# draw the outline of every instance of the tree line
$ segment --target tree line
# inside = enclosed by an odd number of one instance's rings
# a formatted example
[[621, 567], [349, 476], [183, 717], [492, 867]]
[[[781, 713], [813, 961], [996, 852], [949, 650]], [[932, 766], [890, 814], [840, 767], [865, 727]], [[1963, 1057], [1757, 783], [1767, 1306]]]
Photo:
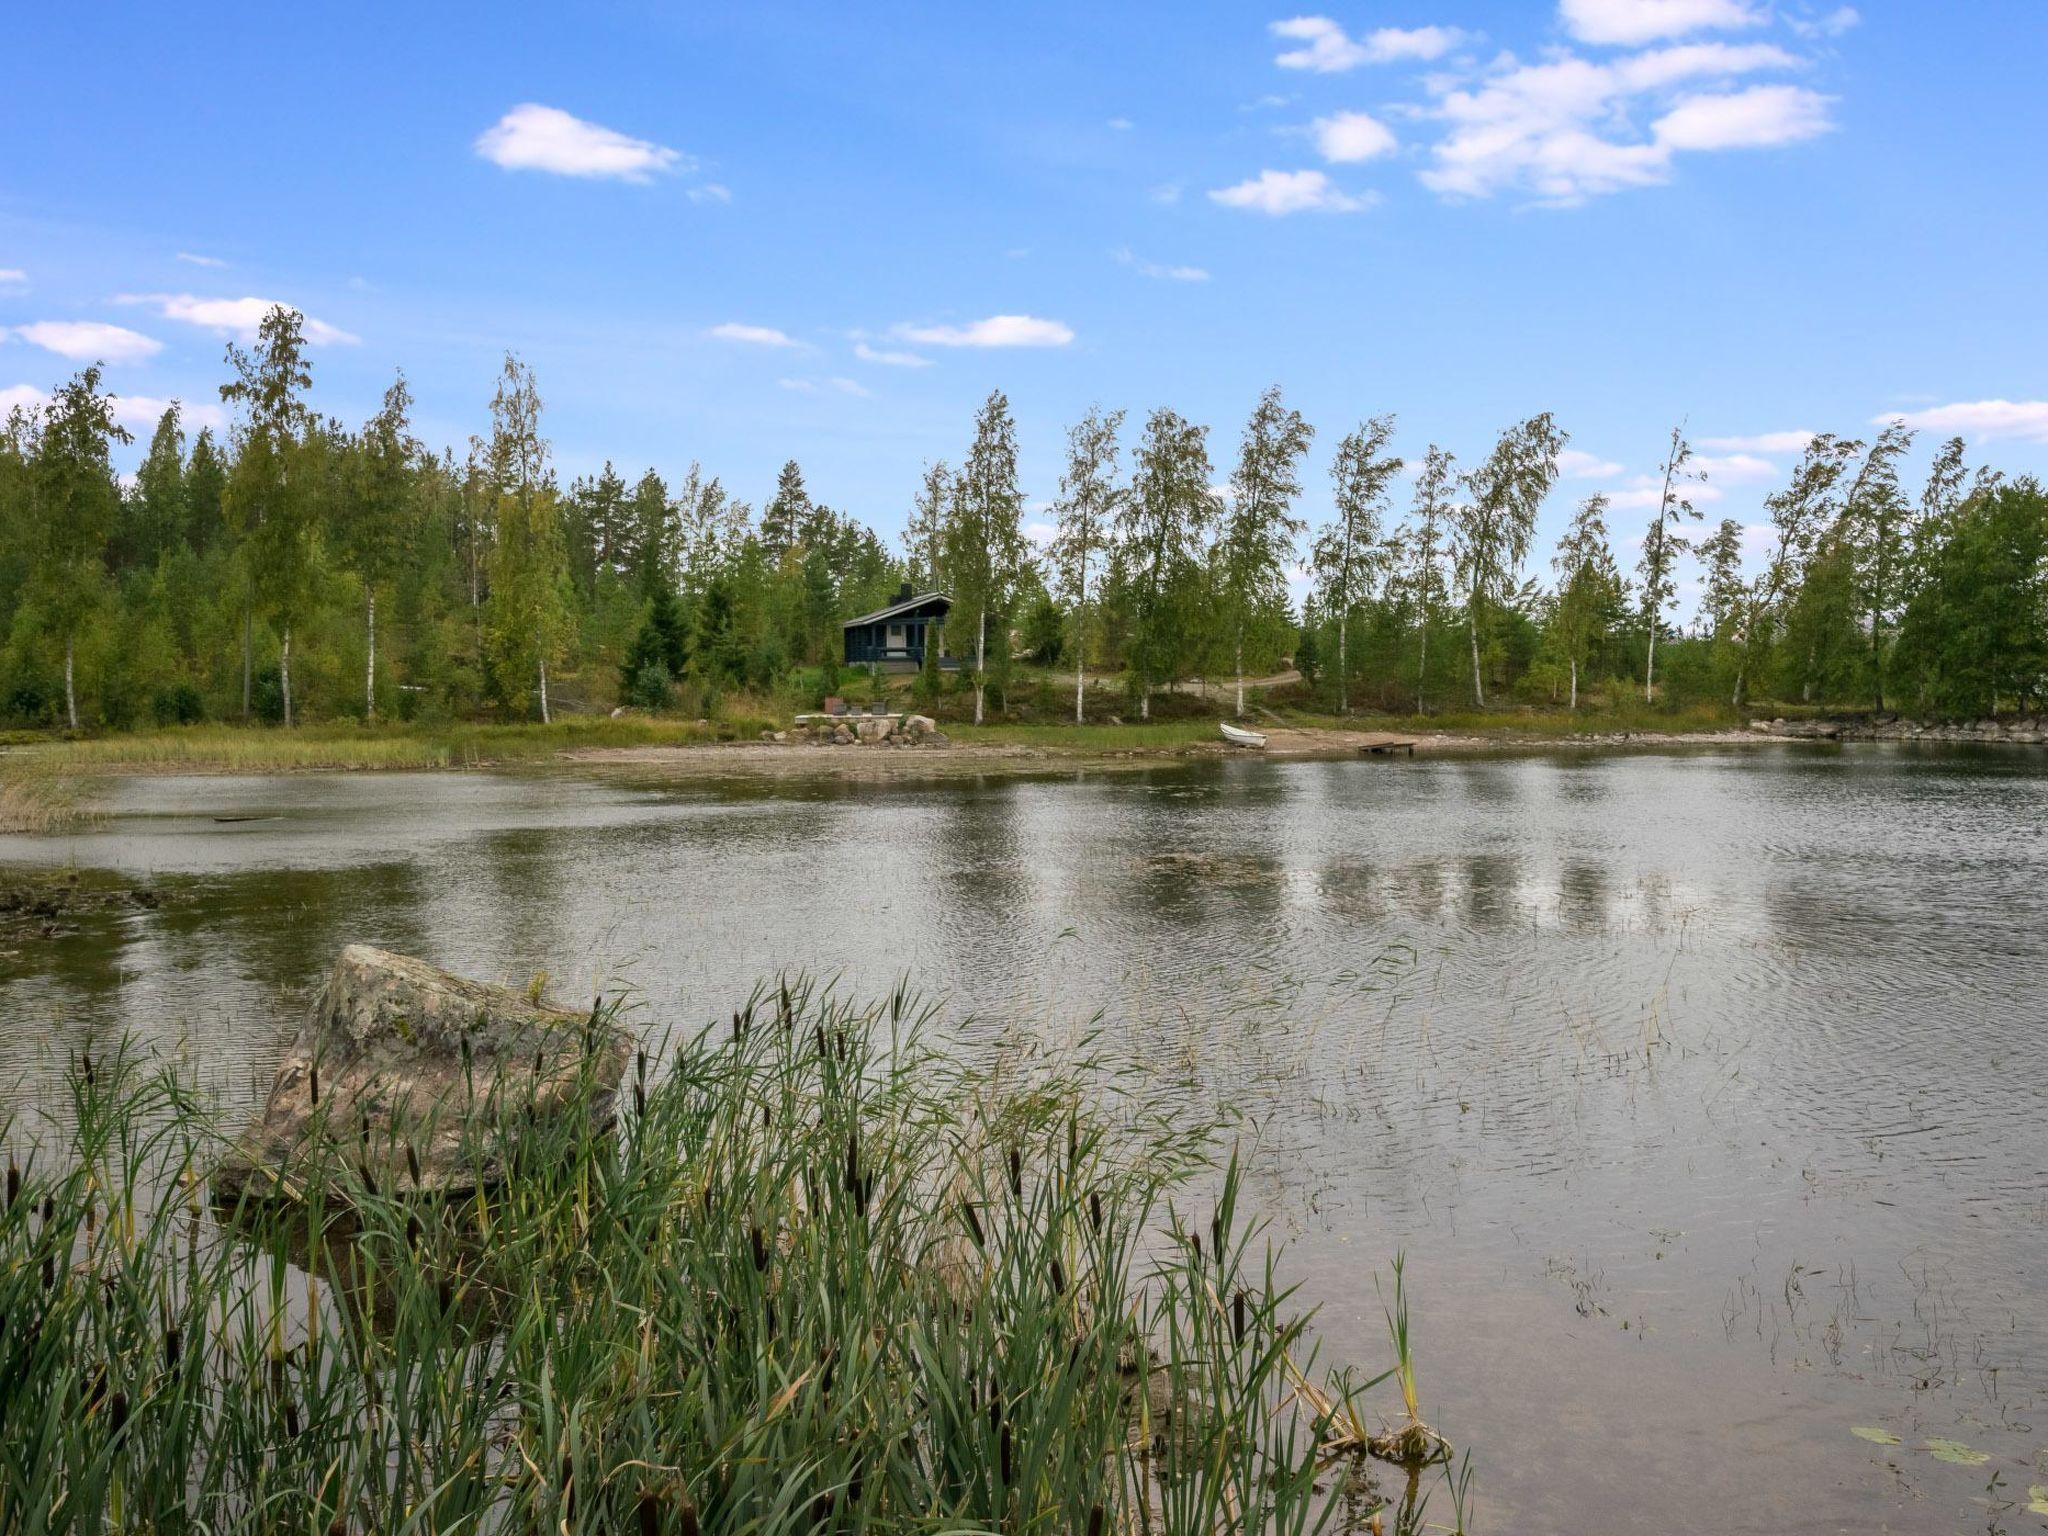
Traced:
[[[1331, 518], [1311, 530], [1299, 510], [1316, 431], [1274, 388], [1258, 399], [1220, 482], [1205, 426], [1159, 408], [1126, 438], [1127, 413], [1093, 409], [1069, 431], [1049, 542], [1027, 537], [1015, 422], [1000, 391], [982, 404], [960, 462], [927, 465], [898, 549], [810, 494], [793, 460], [758, 513], [694, 463], [673, 483], [651, 468], [630, 482], [612, 467], [560, 486], [532, 371], [508, 355], [490, 403], [490, 428], [459, 453], [418, 441], [402, 374], [360, 427], [317, 414], [302, 318], [281, 306], [226, 356], [230, 430], [189, 432], [179, 406], [164, 412], [130, 481], [115, 475], [113, 450], [129, 440], [94, 365], [0, 426], [0, 710], [13, 724], [122, 727], [219, 719], [551, 717], [557, 705], [715, 708], [724, 694], [838, 686], [841, 621], [886, 603], [902, 581], [952, 596], [946, 649], [961, 660], [959, 707], [979, 720], [1008, 700], [1020, 661], [1068, 669], [1077, 719], [1103, 709], [1107, 675], [1143, 718], [1161, 689], [1193, 677], [1232, 679], [1239, 713], [1247, 679], [1293, 663], [1307, 702], [1342, 711], [1549, 702], [1576, 709], [1587, 694], [1743, 704], [1753, 696], [1969, 714], [2038, 704], [2048, 663], [2048, 502], [2037, 483], [1965, 466], [1960, 439], [1942, 445], [1917, 496], [1899, 473], [1913, 434], [1894, 424], [1863, 440], [1820, 434], [1766, 505], [1768, 540], [1759, 567], [1735, 519], [1706, 532], [1693, 502], [1700, 477], [1682, 429], [1672, 432], [1632, 571], [1616, 558], [1607, 497], [1579, 503], [1540, 583], [1529, 575], [1539, 509], [1555, 488], [1567, 435], [1547, 412], [1513, 424], [1469, 467], [1433, 444], [1412, 468], [1392, 452], [1394, 417], [1372, 416], [1341, 437], [1329, 461]], [[1690, 625], [1673, 622], [1688, 568], [1704, 594]], [[1305, 568], [1310, 595], [1296, 608], [1289, 580]]]

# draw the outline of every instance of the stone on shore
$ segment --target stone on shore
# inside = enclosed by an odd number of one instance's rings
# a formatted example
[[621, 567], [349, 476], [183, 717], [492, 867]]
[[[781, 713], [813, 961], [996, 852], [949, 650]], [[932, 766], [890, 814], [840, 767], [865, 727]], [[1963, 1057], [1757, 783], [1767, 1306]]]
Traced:
[[452, 975], [416, 960], [360, 944], [345, 947], [278, 1070], [265, 1105], [214, 1172], [216, 1196], [291, 1197], [309, 1160], [331, 1157], [390, 1193], [462, 1194], [498, 1183], [506, 1171], [498, 1124], [516, 1114], [543, 1126], [570, 1113], [583, 1118], [580, 1134], [605, 1136], [613, 1123], [615, 1091], [633, 1050], [629, 1037], [608, 1023], [532, 1001], [520, 993]]

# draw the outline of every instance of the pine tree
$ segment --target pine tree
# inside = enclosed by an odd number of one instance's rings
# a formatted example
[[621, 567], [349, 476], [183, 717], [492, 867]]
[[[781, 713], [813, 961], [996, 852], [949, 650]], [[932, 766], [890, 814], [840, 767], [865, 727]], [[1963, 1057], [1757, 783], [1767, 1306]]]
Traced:
[[797, 462], [793, 459], [786, 462], [779, 474], [776, 492], [762, 512], [759, 535], [764, 554], [772, 567], [779, 567], [809, 528], [815, 514]]
[[1299, 413], [1285, 406], [1277, 386], [1261, 395], [1247, 424], [1231, 481], [1231, 498], [1216, 549], [1219, 592], [1231, 638], [1236, 682], [1235, 714], [1245, 714], [1245, 647], [1247, 632], [1259, 617], [1286, 607], [1286, 573], [1292, 567], [1306, 524], [1292, 509], [1301, 492], [1297, 468], [1313, 440], [1313, 429]]
[[1332, 468], [1335, 517], [1317, 538], [1312, 557], [1318, 606], [1336, 615], [1338, 700], [1340, 713], [1349, 714], [1349, 623], [1353, 610], [1370, 598], [1375, 579], [1386, 569], [1389, 555], [1382, 526], [1388, 486], [1404, 465], [1402, 459], [1385, 454], [1393, 433], [1394, 417], [1384, 414], [1362, 423], [1340, 442]]
[[1088, 611], [1099, 595], [1102, 560], [1124, 493], [1116, 484], [1118, 443], [1125, 412], [1093, 409], [1068, 434], [1068, 464], [1062, 476], [1057, 513], [1058, 532], [1048, 552], [1058, 597], [1068, 605], [1075, 662], [1075, 723], [1085, 721], [1084, 701]]
[[137, 566], [154, 568], [163, 556], [186, 539], [185, 443], [181, 406], [174, 400], [160, 417], [143, 460], [137, 471], [135, 490], [130, 502], [133, 515], [130, 557]]

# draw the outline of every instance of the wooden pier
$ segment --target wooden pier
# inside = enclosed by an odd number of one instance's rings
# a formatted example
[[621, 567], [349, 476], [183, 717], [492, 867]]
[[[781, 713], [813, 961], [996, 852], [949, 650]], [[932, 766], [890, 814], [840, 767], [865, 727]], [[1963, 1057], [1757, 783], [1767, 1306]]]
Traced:
[[1357, 751], [1364, 755], [1388, 755], [1403, 754], [1413, 757], [1416, 743], [1414, 739], [1388, 735], [1371, 735], [1360, 739], [1357, 744]]

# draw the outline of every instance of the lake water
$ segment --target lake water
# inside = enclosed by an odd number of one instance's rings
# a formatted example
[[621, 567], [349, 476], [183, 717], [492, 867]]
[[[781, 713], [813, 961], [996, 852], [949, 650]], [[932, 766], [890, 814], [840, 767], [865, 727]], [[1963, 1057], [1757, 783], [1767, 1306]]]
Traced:
[[150, 878], [167, 900], [0, 952], [0, 1108], [29, 1101], [64, 1050], [114, 1028], [183, 1054], [197, 1077], [237, 1107], [258, 1097], [309, 989], [343, 943], [365, 939], [475, 975], [520, 983], [544, 969], [564, 999], [630, 986], [650, 1023], [696, 1024], [728, 1012], [760, 977], [797, 965], [877, 993], [908, 972], [969, 1051], [1010, 1030], [1070, 1039], [1099, 1011], [1116, 1047], [1242, 1115], [1256, 1196], [1290, 1250], [1332, 1358], [1385, 1361], [1378, 1277], [1396, 1250], [1407, 1253], [1424, 1413], [1475, 1457], [1480, 1531], [2038, 1531], [2027, 1488], [2048, 1482], [2048, 754], [1865, 745], [1357, 761], [1239, 761], [1137, 771], [900, 784], [663, 782], [642, 772], [130, 779], [112, 785], [105, 822], [80, 836], [0, 839], [0, 861], [99, 867]]

